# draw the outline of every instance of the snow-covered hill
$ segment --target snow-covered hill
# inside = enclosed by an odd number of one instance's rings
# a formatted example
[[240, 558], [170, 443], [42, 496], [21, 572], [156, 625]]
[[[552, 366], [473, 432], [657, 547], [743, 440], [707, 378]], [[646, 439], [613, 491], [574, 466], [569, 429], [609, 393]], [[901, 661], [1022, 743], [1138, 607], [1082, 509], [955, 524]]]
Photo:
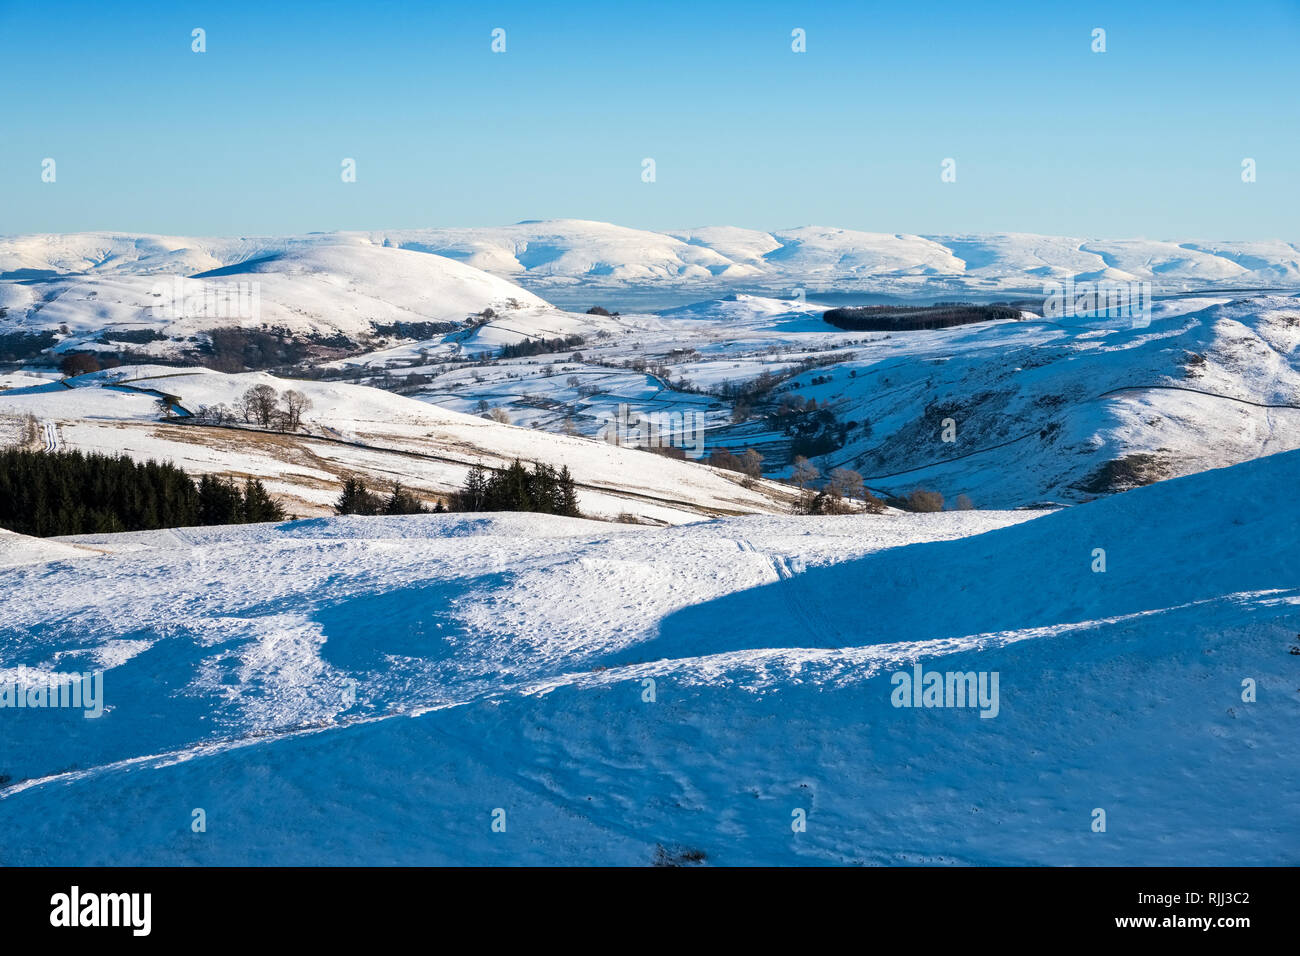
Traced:
[[[77, 539], [112, 554], [0, 572], [0, 678], [29, 688], [54, 675], [104, 670], [102, 718], [65, 710], [7, 710], [0, 746], [0, 831], [0, 864], [654, 864], [1291, 864], [1300, 860], [1300, 824], [1286, 810], [1300, 795], [1299, 599], [1293, 569], [1300, 558], [1300, 452], [1289, 452], [1057, 511], [803, 518], [742, 517], [662, 530], [526, 515], [345, 519]], [[999, 675], [997, 707], [900, 707], [895, 675], [927, 671]]]
[[[51, 426], [60, 448], [170, 461], [192, 473], [263, 477], [269, 490], [284, 501], [290, 514], [328, 514], [345, 477], [356, 473], [382, 489], [395, 480], [433, 500], [462, 486], [468, 469], [476, 463], [496, 468], [516, 459], [569, 467], [577, 483], [583, 513], [614, 519], [624, 515], [659, 523], [675, 523], [723, 514], [788, 512], [794, 491], [771, 482], [742, 483], [740, 475], [587, 438], [567, 436], [503, 424], [365, 386], [280, 379], [264, 373], [229, 375], [200, 368], [128, 366], [59, 383], [45, 381], [0, 392], [0, 440], [14, 441], [27, 415]], [[206, 407], [233, 410], [248, 388], [265, 384], [277, 391], [298, 390], [310, 401], [301, 432], [291, 434], [253, 430], [240, 421], [238, 427], [213, 427], [186, 420]], [[159, 407], [160, 396], [178, 399], [170, 416]]]
[[[866, 334], [851, 349], [854, 358], [807, 373], [798, 393], [834, 409], [841, 420], [869, 423], [871, 429], [852, 430], [845, 446], [820, 460], [826, 469], [844, 465], [860, 471], [874, 486], [900, 494], [921, 484], [949, 495], [968, 494], [982, 507], [1010, 507], [1049, 500], [1071, 502], [1141, 483], [1226, 465], [1300, 446], [1300, 301], [1290, 297], [1262, 297], [1231, 302], [1154, 320], [1147, 327], [1108, 319], [1075, 320], [1067, 325], [1027, 321], [888, 335]], [[717, 441], [742, 441], [750, 427], [720, 434]]]
[[[122, 349], [206, 361], [204, 335], [223, 325], [285, 331], [323, 345], [300, 360], [419, 400], [340, 397], [315, 384], [320, 429], [308, 448], [299, 437], [221, 437], [156, 419], [155, 395], [114, 391], [101, 409], [100, 395], [65, 395], [58, 386], [8, 389], [0, 406], [61, 425], [52, 442], [103, 449], [162, 454], [193, 468], [270, 477], [304, 514], [318, 514], [356, 453], [336, 443], [358, 434], [377, 447], [414, 440], [391, 429], [426, 429], [417, 452], [450, 461], [382, 462], [366, 473], [408, 477], [430, 494], [446, 493], [475, 458], [573, 460], [593, 470], [591, 495], [620, 485], [626, 461], [645, 500], [627, 512], [654, 519], [771, 510], [782, 494], [741, 489], [728, 474], [697, 494], [692, 484], [703, 470], [577, 441], [574, 434], [594, 439], [620, 409], [700, 419], [707, 447], [760, 450], [769, 476], [788, 476], [795, 443], [767, 408], [737, 409], [738, 390], [764, 373], [787, 377], [766, 399], [772, 407], [787, 392], [831, 411], [845, 430], [834, 451], [813, 454], [819, 468], [852, 467], [879, 491], [898, 495], [923, 485], [988, 508], [1082, 501], [1099, 494], [1300, 446], [1300, 309], [1294, 296], [1178, 295], [1156, 300], [1150, 323], [1091, 318], [991, 322], [940, 330], [854, 333], [828, 327], [814, 285], [859, 287], [879, 281], [959, 281], [969, 293], [987, 282], [1011, 287], [1064, 277], [1232, 287], [1295, 277], [1296, 249], [1289, 243], [1165, 243], [1142, 240], [1089, 241], [1022, 235], [945, 237], [900, 236], [811, 227], [768, 233], [722, 226], [666, 235], [572, 219], [488, 229], [432, 229], [260, 239], [196, 239], [98, 234], [0, 239], [2, 331], [54, 331], [57, 351]], [[559, 310], [513, 281], [598, 292], [697, 283], [712, 292], [735, 286], [742, 281], [786, 286], [782, 297], [735, 293], [652, 314], [596, 315]], [[167, 311], [168, 285], [180, 271], [199, 286], [257, 283], [257, 317]], [[232, 400], [256, 378], [218, 379], [158, 369], [124, 373], [176, 377], [145, 388], [180, 391], [185, 409]], [[282, 366], [273, 347], [251, 359], [237, 342], [221, 368]], [[551, 354], [498, 360], [502, 346], [552, 339]], [[473, 413], [462, 435], [436, 431], [455, 413]], [[501, 427], [479, 417], [490, 406], [529, 431]], [[592, 500], [593, 514], [618, 514], [625, 501]]]
[[[637, 414], [702, 416], [706, 447], [759, 450], [769, 475], [788, 476], [794, 447], [791, 433], [770, 414], [787, 398], [810, 402], [844, 429], [834, 451], [810, 453], [823, 475], [840, 466], [858, 470], [880, 493], [905, 494], [920, 485], [938, 490], [950, 500], [968, 494], [978, 507], [1020, 507], [1049, 501], [1071, 503], [1147, 481], [1193, 473], [1300, 446], [1300, 299], [1290, 296], [1170, 298], [1156, 303], [1149, 323], [1093, 316], [1054, 322], [1030, 317], [934, 330], [853, 333], [828, 326], [817, 303], [740, 294], [646, 316], [590, 319], [580, 354], [462, 365], [421, 364], [453, 358], [467, 343], [422, 343], [422, 360], [411, 346], [345, 361], [359, 366], [397, 365], [396, 374], [429, 373], [434, 377], [411, 394], [442, 407], [468, 412], [485, 403], [505, 409], [514, 421], [560, 432], [570, 425], [591, 436], [624, 404]], [[763, 375], [782, 377], [747, 413], [736, 390]], [[477, 334], [495, 335], [495, 321]], [[583, 329], [579, 321], [552, 329]]]
[[369, 234], [372, 240], [447, 256], [540, 289], [560, 289], [576, 280], [607, 287], [673, 283], [715, 288], [814, 289], [865, 289], [924, 294], [930, 284], [939, 289], [1040, 291], [1045, 281], [1074, 278], [1122, 282], [1151, 281], [1166, 292], [1213, 286], [1247, 288], [1300, 286], [1300, 250], [1293, 241], [1225, 242], [1086, 239], [1019, 234], [932, 236], [880, 233], [814, 226], [767, 232], [730, 227], [706, 227], [663, 234], [580, 220], [557, 220], [500, 227], [390, 231]]
[[367, 234], [374, 242], [446, 256], [499, 275], [563, 278], [597, 278], [609, 282], [640, 282], [660, 280], [697, 280], [750, 278], [761, 274], [760, 270], [701, 245], [683, 241], [670, 235], [586, 220], [549, 220], [492, 228], [386, 231]]
[[[259, 277], [266, 286], [269, 323], [355, 333], [358, 322], [457, 319], [513, 298], [526, 307], [543, 304], [514, 285], [565, 293], [580, 284], [602, 294], [675, 287], [717, 292], [764, 289], [789, 294], [792, 289], [876, 290], [907, 295], [1040, 291], [1045, 280], [1152, 281], [1157, 292], [1207, 288], [1295, 288], [1300, 285], [1300, 248], [1291, 241], [1209, 241], [1069, 238], [1022, 234], [920, 236], [809, 226], [769, 232], [732, 227], [710, 227], [663, 233], [583, 220], [561, 219], [492, 227], [438, 228], [314, 234], [292, 237], [204, 238], [99, 233], [0, 237], [0, 307], [8, 308], [10, 323], [52, 307], [48, 316], [81, 328], [86, 322], [142, 322], [151, 288], [161, 276]], [[347, 290], [357, 298], [338, 315], [319, 298]]]
[[0, 262], [59, 274], [0, 283], [1, 331], [59, 331], [58, 351], [111, 351], [128, 342], [135, 351], [166, 357], [203, 345], [203, 334], [219, 327], [282, 331], [301, 338], [362, 343], [377, 336], [376, 327], [426, 323], [460, 323], [484, 310], [522, 316], [555, 313], [544, 300], [506, 280], [443, 257], [374, 245], [362, 237], [337, 235], [278, 240], [194, 240], [94, 235], [25, 237], [0, 241]]

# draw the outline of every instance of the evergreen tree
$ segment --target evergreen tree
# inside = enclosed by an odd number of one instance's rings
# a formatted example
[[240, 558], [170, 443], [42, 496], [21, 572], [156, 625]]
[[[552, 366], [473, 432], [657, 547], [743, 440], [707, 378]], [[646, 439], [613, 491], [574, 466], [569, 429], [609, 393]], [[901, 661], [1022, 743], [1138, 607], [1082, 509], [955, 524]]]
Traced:
[[117, 532], [283, 519], [283, 512], [256, 479], [251, 479], [242, 493], [233, 483], [205, 474], [198, 483], [175, 465], [150, 461], [138, 462], [128, 457], [65, 451], [51, 453], [12, 448], [0, 450], [0, 527], [35, 536], [49, 536]]
[[199, 524], [206, 525], [233, 524], [242, 520], [243, 502], [239, 490], [234, 484], [211, 475], [202, 475], [199, 484]]
[[480, 464], [476, 464], [469, 469], [462, 491], [458, 497], [458, 510], [474, 512], [488, 510], [487, 506], [488, 478], [484, 469]]
[[394, 482], [391, 493], [381, 512], [386, 515], [398, 515], [421, 514], [429, 513], [429, 509], [418, 499], [398, 482]]
[[517, 458], [504, 470], [496, 473], [489, 479], [488, 496], [489, 506], [487, 510], [528, 512], [535, 510], [530, 493], [530, 477], [525, 466]]
[[558, 480], [558, 508], [556, 513], [573, 517], [581, 517], [575, 483], [566, 464], [561, 470]]
[[345, 479], [341, 495], [334, 507], [335, 512], [340, 515], [375, 515], [381, 512], [381, 504], [378, 498], [369, 491], [365, 483], [360, 477], [351, 476]]
[[580, 516], [575, 482], [566, 465], [558, 472], [550, 465], [535, 462], [531, 471], [517, 459], [505, 468], [489, 473], [478, 464], [470, 469], [462, 489], [451, 498], [451, 509], [461, 511], [507, 511], [536, 512]]
[[276, 522], [284, 520], [285, 513], [281, 506], [271, 499], [260, 480], [250, 477], [246, 479], [242, 503], [242, 519], [244, 523]]

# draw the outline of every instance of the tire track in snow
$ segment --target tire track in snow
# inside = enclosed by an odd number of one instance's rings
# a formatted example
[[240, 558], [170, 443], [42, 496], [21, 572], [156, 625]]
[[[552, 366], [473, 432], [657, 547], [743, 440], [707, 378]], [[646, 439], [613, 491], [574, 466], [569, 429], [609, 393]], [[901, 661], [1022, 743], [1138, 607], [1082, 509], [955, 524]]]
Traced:
[[57, 424], [53, 421], [48, 420], [42, 423], [42, 428], [45, 453], [51, 453], [57, 452], [60, 448], [61, 440], [58, 430]]

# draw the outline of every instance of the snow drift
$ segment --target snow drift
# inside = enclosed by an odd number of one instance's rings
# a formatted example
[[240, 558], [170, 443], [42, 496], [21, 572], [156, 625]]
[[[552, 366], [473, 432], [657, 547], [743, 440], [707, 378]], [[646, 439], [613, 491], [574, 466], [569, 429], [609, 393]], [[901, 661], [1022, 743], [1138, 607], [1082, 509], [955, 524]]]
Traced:
[[[37, 672], [104, 667], [107, 708], [97, 721], [58, 711], [0, 711], [13, 730], [0, 750], [0, 826], [23, 836], [0, 849], [4, 864], [478, 863], [1295, 864], [1300, 830], [1284, 809], [1298, 796], [1296, 664], [1299, 452], [1169, 481], [1056, 513], [960, 513], [812, 519], [733, 518], [667, 531], [518, 515], [329, 520], [94, 539], [105, 558], [8, 570], [1, 577], [0, 666]], [[1000, 674], [1000, 709], [992, 720], [968, 708], [894, 707], [892, 673], [925, 669]], [[194, 809], [205, 810], [207, 832], [190, 829]]]

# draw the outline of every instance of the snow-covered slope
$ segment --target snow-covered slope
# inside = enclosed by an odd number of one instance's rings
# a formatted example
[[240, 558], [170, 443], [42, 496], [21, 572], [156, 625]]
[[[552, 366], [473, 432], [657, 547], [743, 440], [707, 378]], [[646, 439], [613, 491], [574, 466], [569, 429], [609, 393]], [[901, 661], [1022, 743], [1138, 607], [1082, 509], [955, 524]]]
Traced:
[[[752, 381], [762, 373], [787, 376], [764, 398], [768, 406], [738, 425], [724, 420], [708, 432], [710, 447], [755, 448], [764, 453], [773, 474], [787, 474], [792, 436], [766, 415], [785, 397], [808, 400], [845, 427], [839, 448], [813, 457], [824, 474], [837, 466], [856, 469], [880, 492], [902, 495], [919, 486], [937, 489], [950, 499], [967, 493], [979, 507], [1018, 507], [1046, 501], [1076, 502], [1136, 483], [1190, 473], [1300, 446], [1300, 298], [1285, 296], [1168, 299], [1158, 304], [1148, 325], [1120, 318], [1074, 317], [1060, 323], [1029, 318], [934, 330], [858, 332], [829, 329], [815, 303], [741, 295], [664, 312], [657, 327], [645, 327], [632, 354], [666, 364], [662, 373], [718, 395], [728, 383]], [[684, 358], [672, 357], [687, 342], [694, 347]]]
[[354, 343], [374, 336], [376, 327], [404, 323], [459, 323], [486, 309], [507, 314], [553, 312], [544, 300], [508, 281], [446, 258], [375, 245], [362, 237], [339, 235], [277, 240], [189, 240], [97, 235], [93, 236], [29, 237], [0, 241], [0, 259], [71, 275], [39, 281], [0, 282], [0, 306], [7, 310], [0, 331], [61, 330], [60, 351], [112, 349], [113, 332], [153, 332], [164, 341], [137, 343], [134, 348], [165, 356], [194, 345], [202, 333], [222, 327], [281, 330], [300, 337], [330, 339], [340, 335]]
[[707, 280], [715, 277], [742, 278], [760, 274], [757, 270], [701, 245], [684, 242], [672, 236], [587, 220], [547, 220], [485, 229], [428, 229], [369, 233], [374, 242], [446, 256], [495, 274], [574, 278], [598, 278], [611, 282], [640, 282], [667, 279]]
[[[70, 711], [10, 710], [0, 748], [0, 830], [23, 835], [0, 846], [2, 864], [618, 863], [1295, 864], [1300, 856], [1300, 823], [1284, 810], [1300, 796], [1297, 743], [1300, 595], [1292, 571], [1300, 557], [1299, 452], [1167, 482], [1055, 513], [959, 513], [836, 518], [740, 517], [667, 530], [521, 515], [348, 519], [82, 539], [116, 556], [0, 572], [0, 673], [28, 685], [49, 674], [104, 669], [104, 716], [90, 721]], [[999, 675], [996, 717], [968, 707], [899, 707], [893, 675], [922, 669]]]
[[0, 529], [0, 569], [32, 564], [38, 564], [93, 556], [99, 554], [98, 550], [47, 539], [35, 538]]
[[[579, 282], [603, 290], [680, 286], [714, 289], [786, 290], [802, 286], [934, 295], [947, 290], [1036, 292], [1046, 280], [1152, 281], [1160, 292], [1199, 288], [1293, 288], [1300, 284], [1300, 250], [1294, 241], [1229, 241], [1068, 238], [1016, 233], [920, 236], [809, 226], [766, 232], [723, 225], [662, 233], [585, 220], [560, 219], [493, 227], [435, 228], [255, 238], [164, 237], [108, 233], [0, 237], [0, 303], [16, 318], [66, 286], [30, 280], [75, 275], [102, 279], [197, 275], [236, 268], [238, 274], [313, 276], [335, 285], [353, 285], [386, 319], [444, 315], [455, 318], [513, 296], [526, 305], [536, 305], [514, 286], [470, 278], [478, 270], [541, 290], [568, 288]], [[130, 283], [101, 290], [79, 287], [65, 306], [70, 309], [90, 291], [127, 296], [138, 293]], [[464, 265], [459, 271], [440, 261], [419, 264], [404, 253], [432, 254]], [[443, 285], [448, 286], [448, 310], [426, 309]], [[291, 313], [292, 288], [268, 290]]]
[[1131, 485], [1124, 475], [1147, 481], [1182, 475], [1300, 446], [1300, 304], [1294, 298], [1258, 298], [1214, 306], [1137, 327], [1102, 319], [1060, 328], [1032, 322], [918, 335], [927, 344], [908, 361], [878, 343], [859, 356], [880, 355], [833, 369], [835, 381], [810, 390], [819, 402], [838, 402], [841, 417], [872, 422], [872, 431], [827, 457], [827, 464], [848, 464], [890, 491], [927, 484], [953, 496], [964, 491], [986, 506], [998, 507], [1044, 500], [1075, 501]]
[[609, 286], [665, 282], [787, 290], [797, 287], [926, 291], [925, 281], [956, 289], [1040, 291], [1044, 281], [1075, 278], [1124, 282], [1149, 280], [1165, 291], [1201, 287], [1295, 287], [1300, 281], [1300, 250], [1293, 241], [1241, 242], [1152, 241], [1141, 239], [1100, 240], [1020, 234], [936, 236], [878, 233], [814, 226], [766, 232], [730, 227], [707, 227], [662, 234], [579, 220], [558, 220], [512, 226], [373, 233], [375, 241], [442, 254], [543, 289], [578, 280]]
[[[30, 414], [55, 428], [59, 447], [171, 461], [190, 472], [263, 477], [270, 491], [284, 500], [290, 513], [305, 515], [327, 514], [346, 475], [359, 474], [383, 489], [395, 480], [433, 499], [459, 488], [472, 465], [502, 466], [517, 458], [569, 467], [578, 485], [583, 513], [610, 518], [628, 515], [656, 522], [678, 523], [721, 514], [785, 512], [793, 498], [792, 490], [768, 481], [743, 487], [740, 475], [586, 438], [551, 434], [452, 411], [370, 387], [347, 384], [284, 380], [264, 373], [224, 374], [200, 368], [179, 369], [161, 366], [130, 366], [84, 376], [65, 384], [49, 383], [0, 391], [0, 420], [13, 428]], [[207, 406], [234, 409], [246, 389], [265, 384], [280, 392], [294, 388], [310, 400], [303, 433], [266, 433], [239, 427], [208, 427], [184, 421]], [[158, 404], [160, 394], [179, 398], [179, 418], [165, 418]]]

